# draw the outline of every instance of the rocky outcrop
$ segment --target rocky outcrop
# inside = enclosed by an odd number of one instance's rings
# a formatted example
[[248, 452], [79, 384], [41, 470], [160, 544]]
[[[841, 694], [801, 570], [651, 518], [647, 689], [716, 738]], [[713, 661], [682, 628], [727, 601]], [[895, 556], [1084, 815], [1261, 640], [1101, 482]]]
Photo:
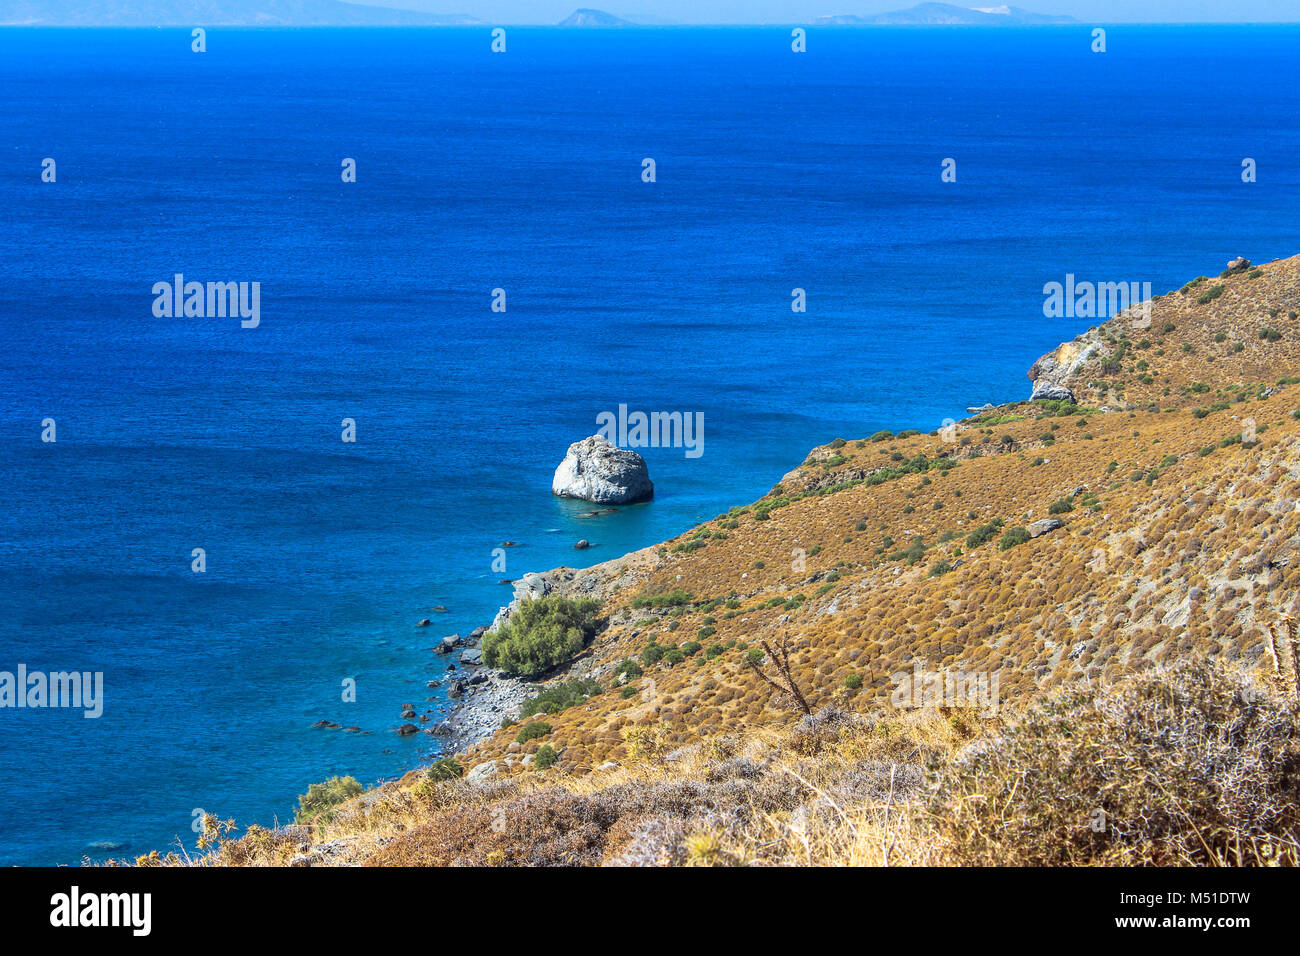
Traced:
[[1076, 401], [1075, 396], [1069, 384], [1070, 379], [1090, 360], [1103, 350], [1103, 337], [1098, 329], [1092, 329], [1072, 341], [1064, 343], [1035, 361], [1027, 373], [1033, 383], [1032, 400], [1042, 399]]
[[644, 458], [632, 450], [620, 448], [599, 435], [584, 439], [569, 446], [566, 456], [554, 473], [552, 492], [557, 496], [573, 498], [601, 504], [627, 504], [650, 499], [653, 495], [653, 487]]
[[1036, 538], [1042, 535], [1063, 527], [1063, 523], [1060, 519], [1053, 517], [1049, 517], [1033, 522], [1027, 526], [1027, 530], [1031, 538]]
[[509, 604], [500, 608], [491, 626], [493, 631], [507, 620], [523, 601], [541, 598], [551, 594], [577, 598], [583, 597], [604, 600], [614, 591], [630, 587], [643, 579], [646, 571], [658, 565], [660, 561], [656, 546], [639, 550], [609, 561], [584, 569], [562, 567], [543, 572], [530, 572], [513, 583], [513, 600]]

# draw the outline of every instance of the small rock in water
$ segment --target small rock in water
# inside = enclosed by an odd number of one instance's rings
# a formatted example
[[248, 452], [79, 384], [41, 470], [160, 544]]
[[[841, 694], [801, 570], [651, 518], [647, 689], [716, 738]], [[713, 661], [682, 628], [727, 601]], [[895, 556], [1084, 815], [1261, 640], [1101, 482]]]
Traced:
[[574, 545], [575, 549], [580, 550], [584, 550], [590, 547], [590, 543], [585, 539], [581, 539]]
[[120, 850], [126, 848], [127, 844], [124, 842], [109, 840], [102, 840], [93, 842], [87, 845], [87, 849], [102, 852]]
[[430, 626], [431, 622], [429, 618], [425, 618], [418, 621], [416, 625], [418, 627], [425, 627]]

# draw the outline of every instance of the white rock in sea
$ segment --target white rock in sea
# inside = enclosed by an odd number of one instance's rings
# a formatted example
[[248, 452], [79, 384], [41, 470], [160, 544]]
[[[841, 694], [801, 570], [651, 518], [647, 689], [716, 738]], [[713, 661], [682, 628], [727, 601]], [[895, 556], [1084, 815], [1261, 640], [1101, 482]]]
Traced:
[[644, 459], [634, 451], [620, 448], [598, 435], [573, 443], [555, 472], [552, 485], [553, 494], [602, 504], [626, 504], [646, 500], [653, 496], [653, 488]]

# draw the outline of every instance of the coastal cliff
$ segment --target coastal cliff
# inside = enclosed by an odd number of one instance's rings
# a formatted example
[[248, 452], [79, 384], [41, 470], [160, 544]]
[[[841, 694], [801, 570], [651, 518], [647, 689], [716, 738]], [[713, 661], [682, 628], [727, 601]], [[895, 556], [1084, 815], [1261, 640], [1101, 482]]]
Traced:
[[[1197, 279], [1152, 301], [1149, 324], [1117, 316], [1048, 353], [1030, 369], [1034, 398], [985, 410], [944, 430], [887, 432], [821, 445], [759, 501], [733, 508], [669, 541], [590, 568], [527, 574], [492, 626], [506, 625], [526, 601], [590, 598], [599, 626], [582, 651], [538, 680], [560, 703], [494, 729], [447, 760], [341, 809], [329, 825], [285, 831], [254, 852], [246, 842], [224, 845], [213, 862], [428, 864], [909, 862], [914, 863], [1230, 863], [1228, 849], [1195, 843], [1211, 827], [1256, 841], [1251, 862], [1296, 862], [1297, 640], [1290, 620], [1300, 609], [1300, 257]], [[1088, 832], [1088, 813], [1137, 814], [1153, 785], [1178, 794], [1195, 819]], [[1001, 822], [979, 817], [972, 794], [1003, 798]], [[952, 699], [953, 674], [984, 696]], [[1055, 794], [1009, 781], [1058, 779]], [[344, 848], [322, 855], [322, 840]]]

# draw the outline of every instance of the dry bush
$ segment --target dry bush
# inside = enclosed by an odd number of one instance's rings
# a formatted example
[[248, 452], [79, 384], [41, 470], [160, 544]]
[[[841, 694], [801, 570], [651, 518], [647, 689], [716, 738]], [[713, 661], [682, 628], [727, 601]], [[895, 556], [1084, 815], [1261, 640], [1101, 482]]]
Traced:
[[473, 866], [492, 865], [537, 866], [592, 865], [600, 862], [606, 832], [618, 817], [611, 803], [603, 798], [572, 794], [558, 787], [549, 787], [489, 805], [469, 806], [437, 813], [430, 821], [398, 836], [366, 862], [372, 866]]
[[946, 773], [929, 807], [945, 861], [965, 865], [1244, 865], [1299, 861], [1300, 734], [1295, 703], [1253, 685], [1248, 678], [1214, 664], [1186, 662], [1131, 678], [1095, 694], [1077, 690], [1054, 695], [997, 738], [977, 744]]

